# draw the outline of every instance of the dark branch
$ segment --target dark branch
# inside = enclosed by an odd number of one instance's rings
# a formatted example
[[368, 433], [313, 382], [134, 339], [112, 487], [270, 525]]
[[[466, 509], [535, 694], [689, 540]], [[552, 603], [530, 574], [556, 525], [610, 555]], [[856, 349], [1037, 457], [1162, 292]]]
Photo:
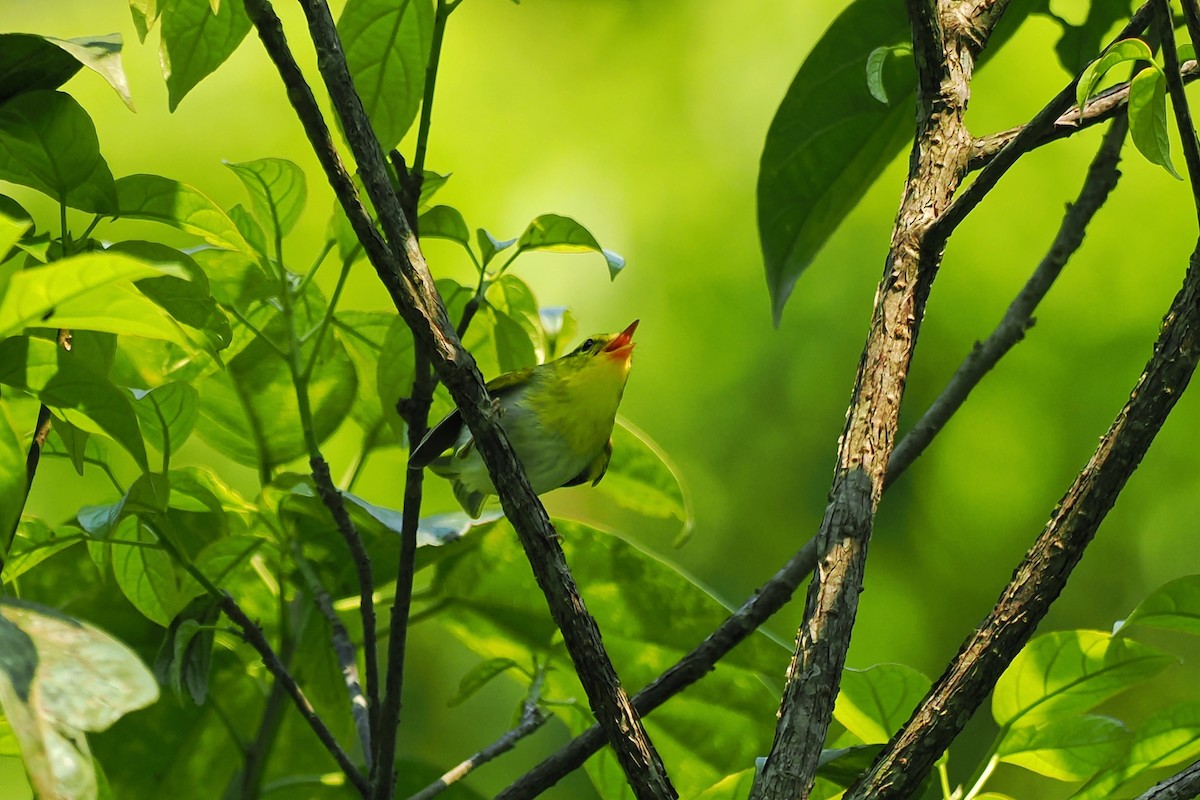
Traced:
[[11, 529], [4, 532], [5, 539], [0, 547], [0, 573], [2, 573], [8, 556], [15, 540], [16, 533], [19, 527], [21, 515], [31, 490], [45, 442], [51, 430], [52, 420], [50, 409], [43, 403], [39, 407], [34, 433], [27, 455], [26, 464], [26, 480], [21, 505], [13, 520]]
[[598, 720], [604, 728], [637, 798], [667, 798], [676, 796], [659, 757], [628, 700], [601, 642], [598, 626], [586, 610], [568, 570], [552, 526], [505, 437], [478, 370], [451, 327], [420, 250], [390, 184], [381, 149], [355, 91], [328, 7], [320, 0], [301, 0], [317, 54], [317, 64], [358, 165], [364, 186], [380, 216], [386, 242], [379, 237], [349, 181], [312, 94], [289, 51], [278, 20], [266, 0], [246, 0], [246, 9], [277, 68], [323, 167], [374, 268], [419, 345], [430, 355], [433, 367], [454, 398], [490, 472], [505, 511], [518, 534]]
[[982, 344], [978, 344], [957, 369], [947, 386], [896, 447], [889, 462], [885, 488], [897, 479], [924, 451], [984, 376], [1024, 335], [1033, 322], [1033, 313], [1052, 285], [1069, 259], [1081, 245], [1087, 225], [1105, 202], [1119, 179], [1118, 162], [1128, 127], [1128, 117], [1121, 116], [1114, 120], [1090, 166], [1076, 202], [1068, 207], [1053, 243], [1033, 274], [1012, 302], [997, 327]]
[[1180, 73], [1179, 57], [1174, 36], [1174, 28], [1170, 4], [1165, 0], [1156, 0], [1158, 30], [1164, 59], [1165, 77], [1181, 140], [1193, 196], [1193, 203], [1200, 223], [1200, 149]]
[[[1191, 800], [1200, 795], [1200, 760], [1176, 774], [1162, 781], [1139, 796], [1134, 800]], [[1185, 7], [1189, 0], [1184, 0]]]

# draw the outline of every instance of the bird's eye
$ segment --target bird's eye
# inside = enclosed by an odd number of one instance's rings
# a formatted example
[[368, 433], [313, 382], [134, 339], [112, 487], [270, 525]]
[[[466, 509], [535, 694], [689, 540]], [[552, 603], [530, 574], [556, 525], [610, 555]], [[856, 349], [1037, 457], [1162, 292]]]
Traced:
[[594, 339], [588, 338], [582, 345], [580, 349], [583, 351], [588, 351], [596, 344]]

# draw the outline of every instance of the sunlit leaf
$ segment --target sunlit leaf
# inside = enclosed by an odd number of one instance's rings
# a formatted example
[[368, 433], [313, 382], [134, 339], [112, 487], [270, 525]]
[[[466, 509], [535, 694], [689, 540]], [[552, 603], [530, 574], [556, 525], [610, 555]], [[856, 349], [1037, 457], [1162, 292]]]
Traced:
[[562, 306], [539, 308], [539, 317], [546, 343], [546, 359], [552, 359], [564, 354], [567, 350], [568, 343], [574, 340], [577, 333], [578, 323], [573, 313], [567, 308]]
[[264, 258], [269, 258], [268, 246], [266, 234], [250, 212], [240, 203], [229, 208], [228, 213], [229, 217], [245, 240]]
[[593, 235], [582, 225], [572, 218], [556, 214], [544, 214], [532, 220], [517, 242], [518, 251], [544, 250], [563, 253], [576, 253], [595, 252], [603, 255], [609, 269], [610, 279], [614, 279], [625, 265], [624, 259], [619, 255], [601, 247]]
[[0, 381], [32, 394], [62, 417], [84, 430], [108, 435], [129, 452], [144, 470], [147, 466], [146, 455], [137, 419], [128, 394], [114, 386], [108, 378], [90, 371], [89, 365], [74, 358], [54, 342], [26, 337], [13, 337], [0, 343]]
[[0, 597], [0, 636], [4, 641], [0, 651], [11, 651], [18, 646], [32, 655], [27, 674], [15, 672], [12, 660], [0, 660], [0, 704], [20, 744], [22, 757], [32, 784], [41, 796], [73, 800], [95, 797], [99, 789], [85, 733], [105, 730], [126, 713], [153, 703], [158, 697], [158, 688], [151, 673], [128, 647], [98, 629], [62, 615], [52, 609]]
[[121, 178], [116, 183], [121, 217], [158, 221], [200, 236], [216, 246], [240, 251], [253, 258], [258, 254], [244, 238], [228, 215], [207, 197], [189, 185], [157, 175], [137, 174]]
[[357, 379], [357, 392], [351, 415], [369, 440], [364, 442], [371, 448], [400, 442], [387, 421], [388, 416], [395, 413], [393, 408], [385, 414], [377, 386], [377, 375], [383, 350], [383, 344], [388, 331], [397, 318], [396, 314], [388, 312], [338, 312], [335, 318], [338, 334], [355, 368]]
[[1139, 625], [1182, 631], [1187, 633], [1200, 634], [1200, 575], [1191, 575], [1182, 577], [1170, 582], [1151, 593], [1139, 604], [1125, 621], [1124, 626]]
[[1164, 74], [1157, 66], [1151, 66], [1144, 69], [1135, 76], [1129, 85], [1128, 114], [1131, 139], [1143, 156], [1152, 163], [1161, 166], [1176, 179], [1183, 180], [1171, 162], [1166, 103], [1166, 82]]
[[208, 0], [172, 0], [161, 7], [162, 20], [160, 58], [168, 89], [169, 109], [173, 112], [185, 96], [202, 80], [218, 68], [234, 51], [252, 27], [241, 0], [229, 0], [221, 4], [219, 13], [214, 14]]
[[[379, 355], [376, 374], [375, 389], [381, 415], [391, 428], [396, 437], [402, 436], [406, 429], [403, 421], [395, 409], [399, 399], [411, 397], [413, 381], [413, 338], [410, 330], [402, 318], [394, 316], [385, 333]], [[439, 281], [439, 292], [443, 282]]]
[[477, 228], [476, 233], [477, 242], [481, 255], [481, 264], [485, 267], [489, 264], [496, 254], [512, 246], [517, 242], [516, 238], [505, 240], [499, 240], [492, 236], [485, 228]]
[[22, 519], [4, 563], [3, 573], [0, 577], [6, 583], [10, 583], [16, 578], [56, 554], [84, 540], [85, 536], [80, 529], [68, 526], [58, 531], [53, 530], [40, 520], [27, 517]]
[[291, 232], [303, 211], [307, 196], [307, 191], [304, 173], [294, 162], [280, 158], [265, 158], [236, 164], [226, 164], [238, 177], [249, 194], [254, 216], [268, 233], [284, 236]]
[[130, 9], [140, 41], [144, 42], [149, 32], [157, 21], [162, 10], [162, 6], [170, 0], [129, 0]]
[[1017, 765], [1046, 776], [1065, 781], [1075, 781], [1090, 777], [1122, 756], [1129, 746], [1133, 734], [1118, 720], [1101, 716], [1066, 716], [1036, 725], [1024, 725], [1009, 729], [997, 751], [1000, 761]]
[[0, 104], [19, 93], [56, 89], [77, 73], [83, 65], [63, 49], [52, 45], [43, 36], [27, 33], [2, 33], [0, 37]]
[[840, 690], [834, 710], [834, 718], [865, 743], [885, 743], [907, 721], [913, 710], [927, 692], [931, 684], [928, 678], [913, 668], [900, 664], [878, 664], [864, 670], [844, 669]]
[[613, 453], [608, 470], [596, 489], [621, 507], [653, 518], [675, 518], [682, 524], [681, 536], [685, 536], [693, 523], [691, 504], [678, 470], [661, 447], [646, 434], [623, 417], [619, 417], [612, 435]]
[[38, 190], [74, 208], [97, 213], [113, 213], [117, 207], [117, 198], [112, 175], [100, 152], [95, 127], [86, 111], [69, 95], [55, 91], [38, 91], [19, 94], [0, 105], [0, 178]]
[[517, 662], [507, 658], [495, 658], [481, 661], [469, 670], [460, 681], [458, 691], [447, 701], [447, 705], [453, 707], [461, 704], [475, 695], [496, 677], [512, 669], [520, 670], [521, 666]]
[[884, 69], [890, 57], [895, 57], [912, 59], [912, 49], [910, 45], [893, 45], [877, 47], [868, 55], [866, 67], [868, 89], [873, 98], [886, 105], [889, 104], [885, 83]]
[[423, 212], [418, 219], [418, 230], [421, 237], [427, 237], [447, 239], [456, 242], [469, 249], [471, 236], [468, 228], [460, 212], [451, 206], [443, 205], [436, 205]]
[[902, 6], [887, 0], [855, 0], [838, 17], [806, 56], [769, 127], [762, 155], [757, 190], [758, 224], [774, 321], [778, 324], [785, 304], [798, 279], [839, 224], [911, 136], [913, 109], [908, 99], [916, 84], [912, 63], [890, 58], [880, 79], [887, 84], [894, 102], [885, 106], [871, 95], [863, 71], [872, 51], [910, 39], [910, 25]]
[[201, 589], [192, 581], [185, 583], [180, 580], [170, 556], [158, 544], [158, 538], [136, 517], [127, 517], [114, 531], [111, 553], [113, 572], [120, 589], [139, 612], [152, 621], [167, 628], [173, 619]]
[[998, 682], [993, 693], [992, 709], [994, 718], [1001, 725], [1031, 725], [1090, 709], [1102, 701], [1158, 673], [1175, 661], [1174, 657], [1152, 647], [1097, 631], [1078, 630], [1051, 633], [1036, 637], [1017, 656]]
[[376, 135], [385, 149], [398, 145], [411, 125], [421, 102], [432, 35], [434, 8], [430, 0], [348, 0], [337, 24], [355, 86], [371, 121]]
[[1113, 44], [1101, 56], [1090, 63], [1082, 73], [1076, 87], [1076, 104], [1081, 109], [1085, 106], [1087, 101], [1094, 93], [1099, 83], [1108, 71], [1119, 64], [1130, 61], [1153, 61], [1153, 55], [1148, 45], [1139, 38], [1121, 40]]
[[1200, 703], [1192, 702], [1173, 705], [1150, 716], [1136, 731], [1125, 758], [1112, 767], [1099, 772], [1072, 796], [1073, 800], [1107, 800], [1114, 796], [1117, 789], [1130, 780], [1151, 770], [1193, 760], [1200, 754]]
[[101, 75], [117, 93], [128, 108], [135, 109], [121, 61], [121, 52], [123, 45], [123, 38], [118, 32], [110, 35], [60, 39], [53, 37], [46, 37], [46, 41], [68, 53], [81, 64]]
[[222, 305], [232, 307], [245, 314], [254, 306], [277, 291], [277, 282], [271, 280], [256, 261], [241, 252], [208, 248], [202, 248], [191, 252], [191, 256], [208, 277], [209, 287], [213, 297]]

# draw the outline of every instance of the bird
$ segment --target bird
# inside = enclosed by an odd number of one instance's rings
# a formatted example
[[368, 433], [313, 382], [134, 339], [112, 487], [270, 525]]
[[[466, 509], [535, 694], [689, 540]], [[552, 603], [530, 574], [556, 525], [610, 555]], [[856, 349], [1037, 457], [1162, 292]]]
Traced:
[[[591, 335], [576, 348], [560, 358], [535, 366], [502, 374], [485, 384], [498, 411], [500, 422], [534, 490], [539, 495], [558, 488], [600, 482], [606, 472], [612, 453], [612, 430], [632, 364], [633, 335], [640, 321], [636, 320], [619, 333]], [[429, 468], [437, 475], [451, 481], [455, 499], [469, 516], [478, 520], [487, 497], [497, 492], [459, 409], [455, 409], [428, 432], [410, 454], [409, 468]]]

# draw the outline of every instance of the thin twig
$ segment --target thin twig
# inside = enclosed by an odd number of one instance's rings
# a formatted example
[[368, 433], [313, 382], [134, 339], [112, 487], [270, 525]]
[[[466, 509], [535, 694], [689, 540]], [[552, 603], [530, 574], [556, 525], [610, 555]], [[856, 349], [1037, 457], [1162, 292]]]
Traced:
[[1200, 224], [1200, 148], [1183, 84], [1180, 78], [1179, 58], [1174, 35], [1174, 26], [1170, 4], [1165, 0], [1156, 0], [1158, 29], [1164, 61], [1165, 78], [1181, 141], [1193, 196], [1194, 209]]
[[1087, 225], [1105, 202], [1121, 175], [1117, 169], [1121, 147], [1128, 129], [1128, 117], [1115, 118], [1090, 166], [1076, 202], [1069, 206], [1053, 243], [1035, 271], [1009, 306], [1001, 321], [986, 340], [976, 346], [960, 365], [942, 392], [896, 447], [889, 462], [885, 485], [885, 489], [912, 464], [965, 401], [972, 390], [1009, 350], [1019, 342], [1033, 322], [1032, 315], [1055, 281], [1068, 260], [1081, 246]]
[[381, 240], [356, 193], [331, 141], [317, 104], [287, 46], [279, 20], [266, 0], [245, 0], [246, 10], [287, 88], [288, 94], [340, 201], [374, 268], [419, 345], [427, 349], [435, 369], [457, 404], [495, 483], [502, 504], [517, 532], [595, 713], [605, 730], [637, 798], [668, 798], [676, 796], [657, 753], [627, 699], [601, 641], [598, 626], [587, 612], [565, 562], [554, 529], [505, 436], [478, 369], [455, 335], [422, 255], [391, 186], [383, 154], [353, 85], [333, 20], [323, 0], [300, 0], [316, 50], [318, 66], [371, 200], [378, 213], [387, 241]]
[[26, 457], [26, 479], [21, 504], [13, 520], [11, 530], [5, 532], [5, 540], [0, 548], [0, 574], [3, 569], [19, 528], [22, 512], [29, 496], [46, 440], [51, 430], [52, 420], [50, 409], [42, 402], [39, 406], [34, 432]]
[[330, 626], [330, 637], [346, 686], [352, 714], [358, 734], [360, 744], [369, 770], [373, 759], [369, 706], [359, 681], [357, 652], [348, 632], [333, 606], [332, 598], [309, 561], [304, 555], [299, 542], [293, 539], [291, 545], [293, 560], [313, 597], [314, 604]]
[[522, 713], [519, 723], [492, 743], [444, 774], [436, 781], [412, 796], [408, 800], [430, 800], [443, 792], [477, 768], [514, 748], [520, 740], [537, 730], [548, 720], [549, 716], [539, 705], [541, 687], [545, 674], [539, 671], [522, 705]]
[[[1200, 761], [1197, 761], [1178, 773], [1158, 783], [1139, 796], [1134, 800], [1192, 800], [1200, 795]], [[1183, 0], [1186, 6], [1188, 0]]]

